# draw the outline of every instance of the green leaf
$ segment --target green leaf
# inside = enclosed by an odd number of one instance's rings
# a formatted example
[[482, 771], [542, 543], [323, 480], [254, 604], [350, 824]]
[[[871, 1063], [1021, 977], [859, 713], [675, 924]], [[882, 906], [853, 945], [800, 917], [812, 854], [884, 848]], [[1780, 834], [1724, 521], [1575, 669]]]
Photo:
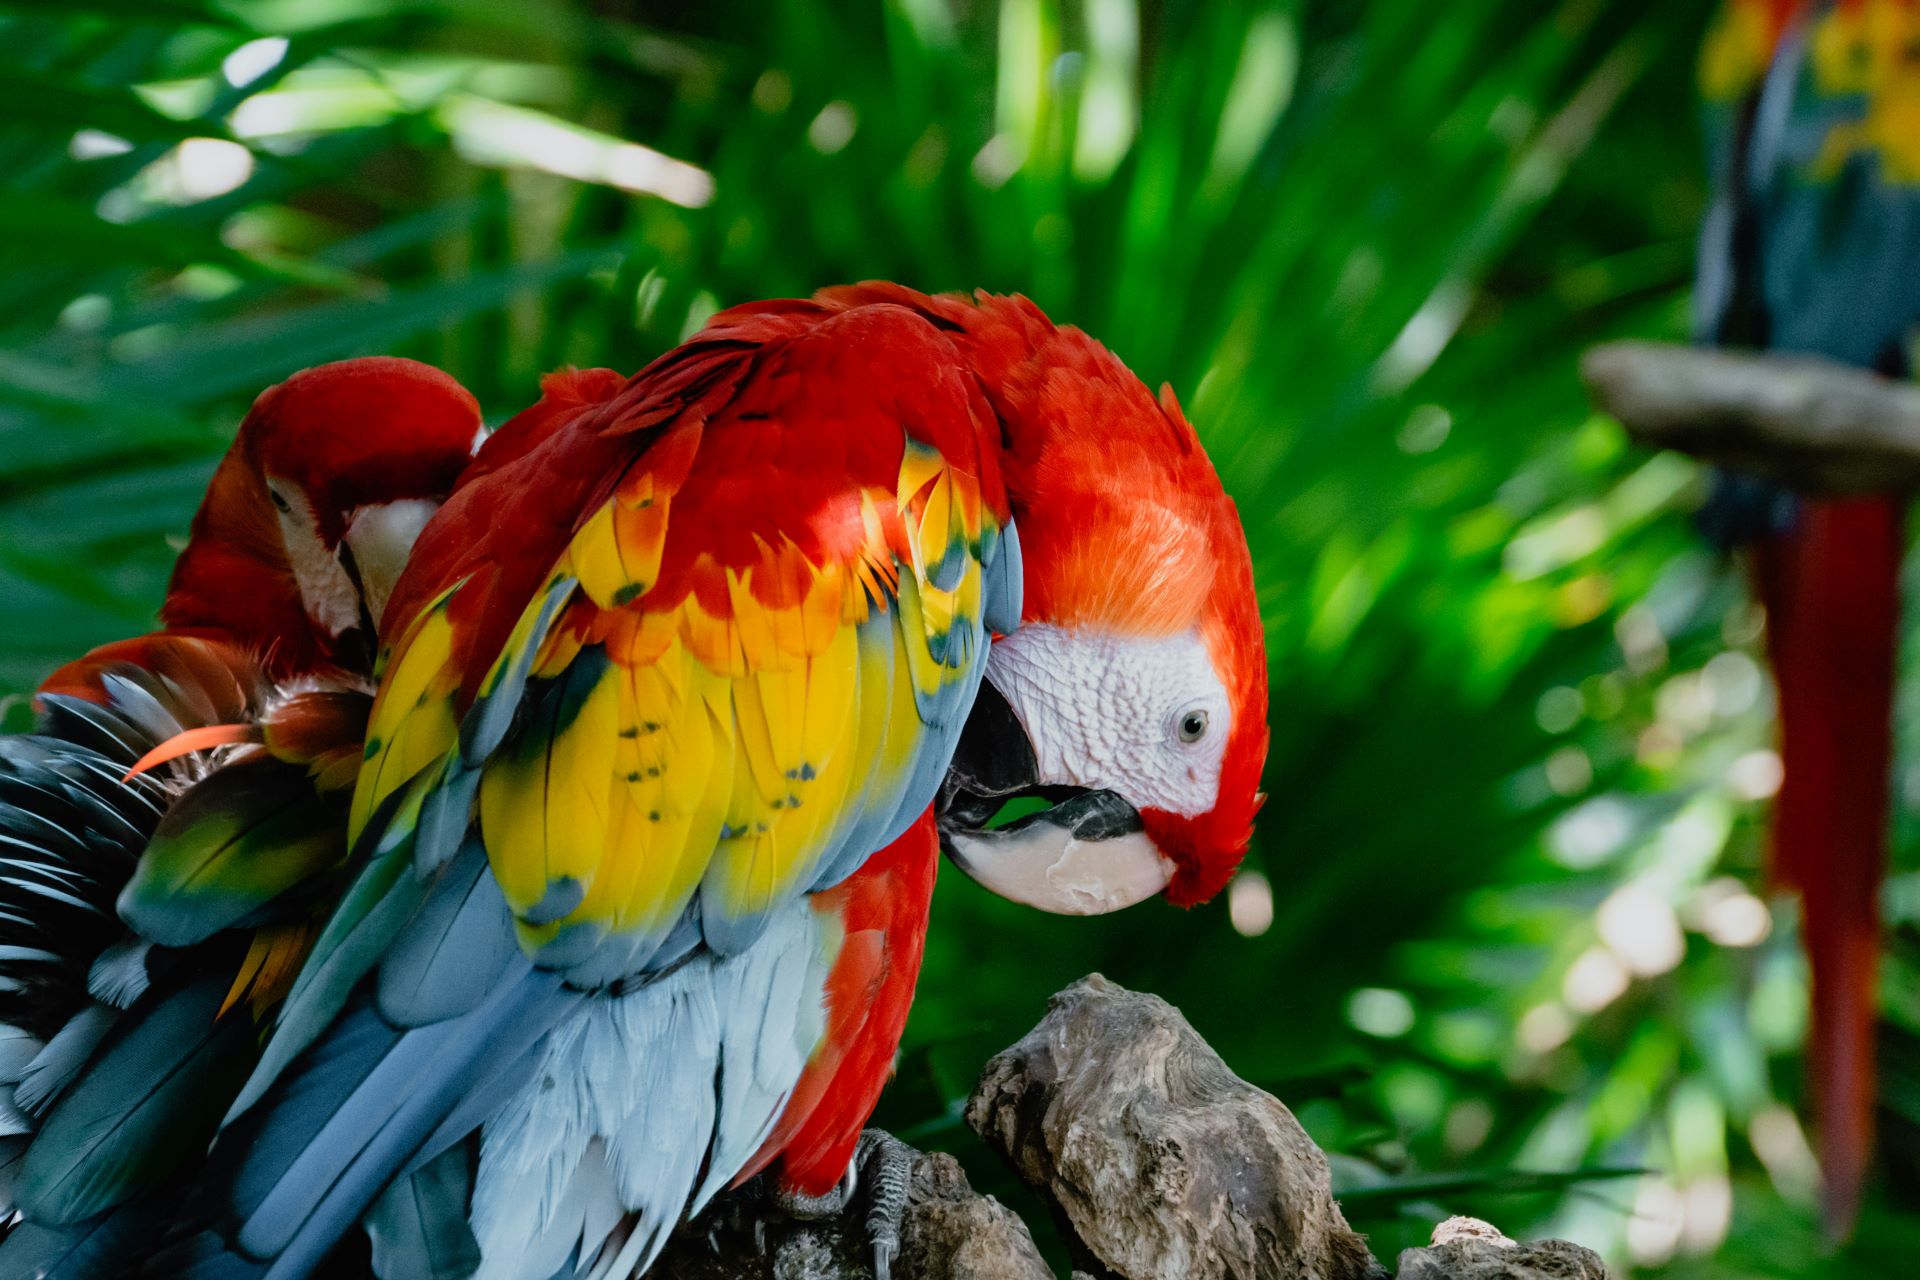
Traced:
[[35, 266], [46, 266], [52, 253], [57, 261], [91, 271], [105, 264], [150, 266], [177, 269], [196, 262], [219, 263], [251, 270], [253, 265], [222, 243], [214, 231], [205, 227], [158, 221], [118, 223], [104, 221], [90, 204], [38, 193], [19, 194], [0, 205], [0, 261], [19, 262], [30, 258]]
[[1541, 1171], [1505, 1169], [1397, 1177], [1379, 1183], [1337, 1184], [1333, 1194], [1345, 1205], [1363, 1205], [1370, 1211], [1379, 1206], [1418, 1200], [1437, 1200], [1470, 1196], [1510, 1196], [1562, 1191], [1582, 1184], [1642, 1176], [1649, 1172], [1645, 1167], [1595, 1166], [1563, 1171]]
[[130, 90], [115, 85], [95, 84], [67, 75], [44, 73], [0, 62], [0, 90], [8, 97], [7, 125], [37, 127], [57, 134], [56, 143], [63, 149], [71, 132], [83, 128], [97, 129], [135, 142], [174, 141], [193, 136], [221, 136], [225, 127], [214, 123], [176, 120], [152, 108]]

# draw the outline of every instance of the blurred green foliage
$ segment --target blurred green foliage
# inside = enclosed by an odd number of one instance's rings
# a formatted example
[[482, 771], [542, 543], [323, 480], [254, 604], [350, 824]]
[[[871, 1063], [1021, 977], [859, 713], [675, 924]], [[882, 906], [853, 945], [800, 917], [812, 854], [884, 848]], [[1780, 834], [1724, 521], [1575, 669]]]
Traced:
[[1449, 1211], [1590, 1242], [1622, 1265], [1712, 1276], [1894, 1275], [1919, 1245], [1920, 1039], [1920, 887], [1908, 818], [1889, 907], [1904, 929], [1891, 978], [1886, 1176], [1854, 1248], [1834, 1254], [1813, 1228], [1811, 1158], [1795, 1115], [1805, 988], [1788, 906], [1760, 902], [1760, 805], [1774, 781], [1756, 618], [1734, 569], [1702, 550], [1685, 523], [1700, 477], [1684, 460], [1644, 455], [1586, 408], [1573, 365], [1586, 344], [1623, 333], [1679, 337], [1701, 190], [1691, 68], [1707, 5], [1649, 0], [1301, 0], [1263, 5], [1089, 0], [904, 0], [676, 5], [617, 0], [0, 0], [0, 691], [24, 724], [24, 691], [62, 658], [148, 624], [199, 491], [252, 393], [300, 367], [349, 354], [397, 351], [449, 367], [499, 420], [534, 397], [538, 373], [566, 362], [636, 368], [728, 304], [864, 277], [1025, 293], [1179, 390], [1245, 515], [1269, 630], [1275, 740], [1253, 870], [1224, 901], [1183, 915], [1156, 906], [1097, 921], [1040, 918], [946, 878], [903, 1068], [880, 1119], [916, 1139], [960, 1150], [977, 1182], [1016, 1194], [956, 1118], [981, 1058], [1027, 1029], [1049, 992], [1092, 968], [1174, 1000], [1242, 1073], [1280, 1092], [1332, 1151], [1352, 1217], [1388, 1257]]

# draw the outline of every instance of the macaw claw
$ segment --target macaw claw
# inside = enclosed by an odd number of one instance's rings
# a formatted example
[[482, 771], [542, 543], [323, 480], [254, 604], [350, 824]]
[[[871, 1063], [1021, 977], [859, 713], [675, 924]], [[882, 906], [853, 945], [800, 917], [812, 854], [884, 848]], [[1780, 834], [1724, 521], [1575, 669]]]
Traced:
[[915, 1153], [911, 1148], [883, 1130], [870, 1128], [863, 1131], [856, 1149], [854, 1164], [867, 1166], [871, 1184], [866, 1222], [874, 1255], [875, 1280], [890, 1280], [891, 1263], [899, 1251], [901, 1226], [907, 1203], [908, 1189]]
[[819, 1195], [808, 1195], [775, 1184], [771, 1199], [780, 1210], [797, 1219], [815, 1221], [839, 1215], [853, 1202], [863, 1171], [871, 1184], [865, 1221], [873, 1253], [873, 1270], [876, 1280], [890, 1280], [891, 1265], [899, 1250], [901, 1226], [907, 1202], [907, 1191], [915, 1154], [913, 1149], [883, 1130], [869, 1128], [862, 1132], [846, 1173], [835, 1187]]

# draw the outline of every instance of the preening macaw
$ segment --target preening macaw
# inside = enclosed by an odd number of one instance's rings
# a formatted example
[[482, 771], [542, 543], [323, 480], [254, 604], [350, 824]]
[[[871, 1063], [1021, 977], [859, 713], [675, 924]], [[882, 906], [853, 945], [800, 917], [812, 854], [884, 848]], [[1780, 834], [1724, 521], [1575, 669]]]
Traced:
[[[345, 858], [344, 821], [371, 696], [372, 628], [418, 533], [467, 463], [482, 426], [474, 399], [444, 374], [407, 360], [362, 359], [311, 369], [264, 393], [249, 412], [196, 517], [162, 609], [163, 631], [102, 647], [56, 672], [41, 689], [42, 733], [0, 740], [0, 1134], [0, 1203], [29, 1212], [101, 1115], [120, 1118], [120, 1163], [91, 1170], [104, 1201], [155, 1183], [200, 1154], [258, 1051], [250, 1017], [213, 1017], [225, 1005], [270, 1008], [314, 928], [298, 907], [255, 917], [244, 899], [264, 882], [296, 883]], [[27, 1275], [73, 1263], [108, 1235], [44, 1230], [30, 1222], [0, 1242], [0, 1274]], [[190, 900], [214, 926], [180, 933], [165, 916], [137, 909], [142, 895]], [[185, 748], [230, 747], [217, 769], [181, 757]], [[194, 881], [210, 869], [241, 881], [200, 895]], [[129, 1089], [155, 1081], [144, 1112], [123, 1109]], [[122, 923], [114, 901], [132, 879], [135, 908]], [[224, 922], [254, 926], [195, 947]], [[167, 1019], [197, 1012], [202, 1025], [190, 1035]]]
[[151, 668], [155, 652], [184, 649], [183, 638], [211, 642], [250, 653], [266, 677], [277, 682], [338, 671], [367, 677], [375, 645], [374, 628], [417, 536], [464, 469], [484, 432], [478, 404], [456, 381], [430, 366], [398, 358], [369, 357], [304, 370], [258, 397], [210, 484], [173, 573], [161, 612], [162, 632], [100, 647], [52, 674], [39, 692], [100, 699], [99, 674], [119, 663]]
[[[338, 903], [272, 1020], [264, 1050], [200, 1176], [146, 1192], [98, 1177], [127, 1161], [112, 1137], [52, 1154], [69, 1173], [27, 1215], [49, 1233], [83, 1234], [145, 1203], [185, 1219], [146, 1273], [305, 1276], [358, 1221], [368, 1228], [379, 1275], [626, 1276], [642, 1271], [670, 1229], [723, 1188], [766, 1168], [795, 1209], [832, 1199], [890, 1067], [919, 965], [939, 840], [988, 886], [1055, 910], [1110, 910], [1156, 893], [1196, 902], [1222, 886], [1247, 844], [1265, 746], [1265, 669], [1246, 546], [1231, 505], [1171, 395], [1157, 401], [1108, 352], [1020, 300], [932, 298], [886, 285], [735, 309], [622, 387], [601, 370], [554, 379], [542, 404], [497, 432], [422, 538], [387, 611], [388, 654], [355, 795], [353, 881], [296, 885], [289, 897]], [[1050, 799], [1048, 811], [985, 831], [1010, 796]]]
[[[1716, 200], [1703, 230], [1696, 301], [1698, 333], [1705, 342], [1823, 355], [1899, 377], [1913, 374], [1913, 337], [1920, 313], [1920, 5], [1908, 0], [1730, 0], [1709, 37], [1702, 75], [1716, 155]], [[1746, 508], [1757, 591], [1767, 611], [1769, 653], [1777, 681], [1783, 780], [1773, 812], [1773, 874], [1801, 896], [1813, 991], [1809, 1057], [1829, 1230], [1845, 1235], [1855, 1219], [1871, 1155], [1875, 1098], [1875, 1012], [1879, 935], [1878, 891], [1885, 869], [1900, 559], [1905, 545], [1904, 500], [1891, 496], [1778, 496], [1751, 482], [1724, 481], [1722, 509]]]

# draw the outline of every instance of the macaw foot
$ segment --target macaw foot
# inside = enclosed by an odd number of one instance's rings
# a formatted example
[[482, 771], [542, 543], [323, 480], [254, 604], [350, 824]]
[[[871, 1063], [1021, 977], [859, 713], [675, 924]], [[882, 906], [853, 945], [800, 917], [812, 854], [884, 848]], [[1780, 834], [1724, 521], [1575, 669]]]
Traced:
[[846, 1173], [836, 1186], [817, 1197], [775, 1186], [772, 1200], [783, 1212], [800, 1219], [817, 1220], [840, 1215], [854, 1199], [863, 1172], [870, 1184], [866, 1224], [874, 1255], [873, 1268], [876, 1280], [889, 1280], [891, 1264], [899, 1249], [901, 1226], [906, 1205], [908, 1184], [916, 1152], [884, 1130], [864, 1129]]

